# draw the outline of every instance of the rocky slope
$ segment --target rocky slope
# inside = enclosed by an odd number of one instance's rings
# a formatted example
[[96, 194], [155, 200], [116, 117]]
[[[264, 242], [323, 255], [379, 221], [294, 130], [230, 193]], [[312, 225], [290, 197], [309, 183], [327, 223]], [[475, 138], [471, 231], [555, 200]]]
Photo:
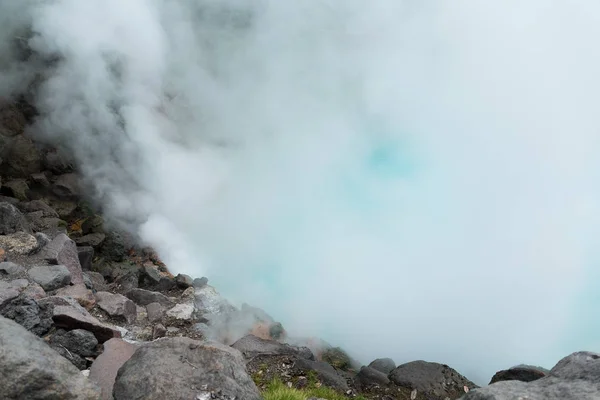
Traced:
[[361, 396], [368, 399], [492, 399], [600, 399], [600, 354], [576, 353], [562, 360], [550, 372], [527, 366], [497, 372], [489, 387], [479, 388], [447, 365], [422, 361], [416, 361], [397, 366], [392, 359], [377, 359], [367, 366], [360, 366], [343, 351], [316, 340], [291, 340], [283, 327], [262, 310], [245, 305], [238, 310], [218, 294], [205, 277], [173, 276], [151, 249], [138, 247], [132, 237], [106, 226], [100, 212], [92, 207], [73, 165], [58, 149], [32, 141], [24, 132], [34, 114], [24, 104], [0, 103], [0, 389], [0, 399], [134, 399], [261, 399], [261, 390], [276, 378], [290, 387], [302, 388], [308, 384], [329, 386], [349, 398]]

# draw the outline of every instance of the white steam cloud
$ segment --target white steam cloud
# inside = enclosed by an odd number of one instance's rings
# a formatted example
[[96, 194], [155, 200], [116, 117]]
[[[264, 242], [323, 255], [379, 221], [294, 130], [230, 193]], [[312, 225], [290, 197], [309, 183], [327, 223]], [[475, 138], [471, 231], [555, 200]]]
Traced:
[[[550, 366], [568, 352], [582, 349], [599, 350], [598, 334], [587, 321], [598, 318], [590, 304], [580, 303], [599, 287], [590, 279], [597, 257], [600, 115], [598, 111], [600, 56], [595, 40], [600, 36], [600, 5], [595, 1], [414, 1], [138, 0], [31, 0], [0, 3], [1, 97], [21, 92], [42, 65], [45, 79], [36, 90], [36, 105], [42, 114], [34, 133], [68, 144], [107, 212], [157, 249], [173, 271], [208, 277], [226, 297], [263, 307], [293, 333], [315, 335], [346, 348], [363, 362], [382, 356], [401, 362], [417, 359], [445, 362], [482, 384], [496, 371], [523, 362]], [[37, 55], [18, 61], [14, 37], [27, 42]]]

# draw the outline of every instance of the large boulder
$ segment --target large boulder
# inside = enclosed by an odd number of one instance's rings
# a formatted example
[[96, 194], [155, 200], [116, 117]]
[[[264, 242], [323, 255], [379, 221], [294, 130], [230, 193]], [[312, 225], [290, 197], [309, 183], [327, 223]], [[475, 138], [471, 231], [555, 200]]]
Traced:
[[474, 383], [470, 381], [455, 370], [446, 365], [419, 360], [400, 365], [389, 374], [389, 379], [395, 384], [399, 386], [415, 390], [420, 393], [443, 398], [445, 397], [456, 398], [472, 389], [477, 387]]
[[369, 367], [379, 371], [387, 375], [388, 374], [397, 367], [396, 366], [395, 362], [390, 358], [380, 358], [373, 361], [369, 364]]
[[262, 339], [253, 335], [247, 335], [234, 343], [232, 347], [238, 350], [248, 359], [252, 358], [258, 355], [293, 355], [310, 360], [316, 360], [311, 350], [305, 347], [297, 347], [271, 340]]
[[462, 397], [463, 400], [511, 400], [518, 399], [541, 400], [594, 400], [600, 398], [600, 354], [588, 352], [576, 352], [560, 360], [550, 372], [549, 376], [530, 382], [524, 382], [515, 380], [498, 382], [488, 386], [474, 390]]
[[506, 381], [515, 380], [525, 382], [530, 382], [545, 377], [546, 373], [537, 368], [525, 367], [515, 367], [505, 370], [498, 371], [491, 379], [490, 384], [502, 381]]
[[126, 400], [135, 399], [156, 400], [170, 399], [175, 400], [211, 398], [211, 393], [218, 393], [224, 398], [232, 398], [248, 400], [261, 400], [260, 393], [246, 371], [243, 357], [239, 351], [215, 342], [197, 341], [184, 337], [159, 339], [140, 348], [133, 355], [118, 371], [113, 391], [114, 400]]
[[15, 233], [21, 231], [26, 232], [30, 232], [30, 227], [25, 217], [18, 208], [11, 204], [6, 202], [0, 202], [0, 235], [7, 235]]
[[0, 316], [0, 378], [1, 396], [5, 399], [20, 399], [37, 400], [60, 399], [85, 400], [97, 400], [101, 397], [99, 389], [94, 385], [74, 366], [67, 360], [59, 355], [40, 339], [13, 321]]

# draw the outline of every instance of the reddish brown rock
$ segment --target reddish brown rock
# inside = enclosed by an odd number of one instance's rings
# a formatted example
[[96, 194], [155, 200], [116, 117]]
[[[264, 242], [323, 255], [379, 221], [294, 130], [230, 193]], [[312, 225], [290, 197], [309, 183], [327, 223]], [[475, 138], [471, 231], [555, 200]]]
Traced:
[[82, 308], [80, 309], [70, 306], [61, 306], [63, 305], [54, 307], [53, 319], [56, 326], [69, 330], [76, 329], [83, 329], [92, 332], [98, 340], [99, 343], [103, 343], [112, 338], [120, 338], [122, 334], [118, 330], [102, 323]]
[[112, 394], [114, 383], [118, 371], [121, 367], [133, 354], [136, 350], [137, 346], [126, 342], [120, 339], [111, 339], [104, 343], [104, 350], [102, 354], [96, 358], [91, 367], [89, 378], [101, 388], [102, 393], [101, 400], [113, 400]]
[[55, 294], [59, 296], [70, 297], [76, 300], [79, 304], [89, 310], [96, 304], [96, 300], [91, 290], [87, 289], [85, 285], [81, 284], [75, 284], [77, 285], [67, 286], [60, 289]]

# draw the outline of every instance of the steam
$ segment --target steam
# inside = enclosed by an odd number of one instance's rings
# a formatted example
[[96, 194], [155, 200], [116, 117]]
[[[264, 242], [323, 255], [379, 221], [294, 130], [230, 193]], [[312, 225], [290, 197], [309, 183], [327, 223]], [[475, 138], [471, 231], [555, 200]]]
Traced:
[[[334, 0], [300, 2], [223, 0], [179, 1], [147, 0], [32, 0], [0, 4], [1, 97], [28, 91], [34, 76], [44, 75], [35, 88], [35, 101], [41, 115], [31, 133], [69, 147], [111, 220], [124, 225], [157, 249], [172, 271], [207, 277], [226, 297], [260, 306], [282, 322], [289, 332], [318, 336], [346, 348], [364, 363], [376, 357], [393, 357], [398, 363], [420, 358], [447, 363], [482, 384], [497, 370], [524, 362], [551, 366], [569, 351], [598, 348], [597, 336], [585, 320], [598, 319], [585, 294], [599, 291], [590, 277], [597, 259], [599, 118], [596, 107], [600, 84], [597, 45], [600, 6], [592, 1], [433, 2]], [[14, 47], [14, 38], [22, 35], [35, 54], [26, 59]]]

